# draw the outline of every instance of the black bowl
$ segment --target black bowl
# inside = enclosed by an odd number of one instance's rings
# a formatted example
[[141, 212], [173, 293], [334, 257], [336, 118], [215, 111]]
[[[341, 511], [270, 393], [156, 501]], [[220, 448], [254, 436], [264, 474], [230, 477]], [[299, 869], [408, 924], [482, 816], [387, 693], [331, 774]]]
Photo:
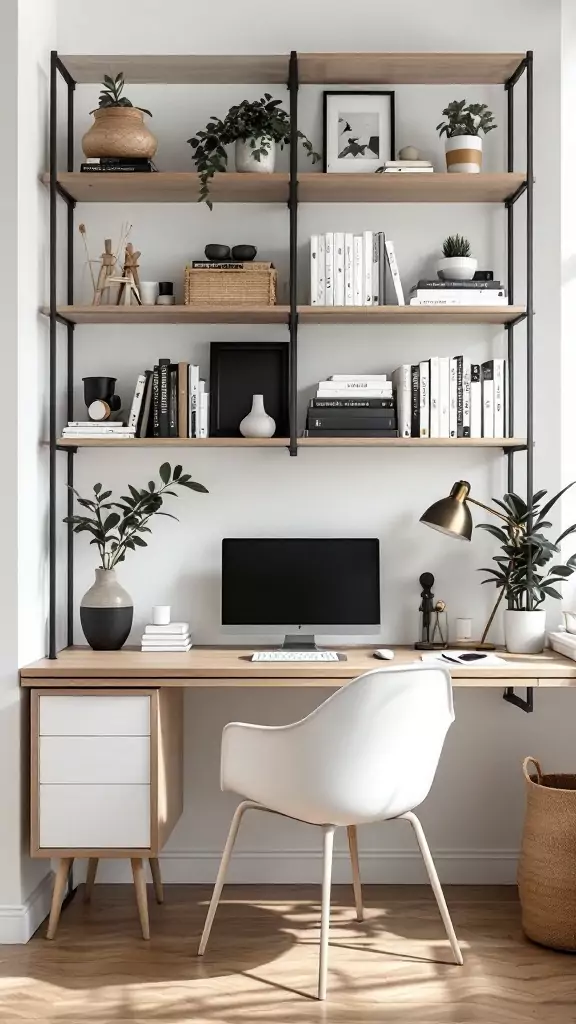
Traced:
[[117, 378], [97, 376], [83, 378], [84, 388], [84, 400], [87, 407], [97, 400], [103, 400], [107, 402], [114, 394], [116, 382]]
[[254, 260], [257, 253], [257, 249], [255, 246], [247, 244], [242, 244], [232, 247], [232, 259], [239, 261], [246, 262]]
[[204, 251], [208, 260], [220, 262], [230, 260], [230, 246], [213, 243], [206, 246]]

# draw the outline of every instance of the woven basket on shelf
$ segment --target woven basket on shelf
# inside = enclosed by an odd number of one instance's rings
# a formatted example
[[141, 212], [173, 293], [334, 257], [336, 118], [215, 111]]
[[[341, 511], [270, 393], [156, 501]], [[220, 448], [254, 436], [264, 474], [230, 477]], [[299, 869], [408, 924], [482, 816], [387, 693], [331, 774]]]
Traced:
[[[576, 951], [576, 774], [543, 774], [539, 763], [534, 757], [527, 757], [523, 764], [527, 795], [527, 806], [518, 876], [519, 892], [522, 910], [522, 926], [527, 936], [535, 942], [555, 949]], [[527, 768], [531, 763], [536, 767], [536, 775], [530, 775]]]
[[185, 305], [228, 306], [263, 306], [274, 305], [276, 301], [277, 272], [270, 262], [248, 262], [243, 264], [241, 269], [225, 268], [197, 268], [185, 267], [184, 299]]

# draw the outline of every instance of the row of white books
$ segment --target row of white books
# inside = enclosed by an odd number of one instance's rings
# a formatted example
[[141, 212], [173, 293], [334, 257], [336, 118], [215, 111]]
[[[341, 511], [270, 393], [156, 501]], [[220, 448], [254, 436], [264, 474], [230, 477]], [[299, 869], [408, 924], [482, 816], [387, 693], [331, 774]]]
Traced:
[[188, 652], [192, 646], [189, 622], [177, 622], [164, 625], [148, 624], [145, 628], [142, 636], [141, 647], [142, 652]]
[[384, 231], [366, 231], [361, 235], [339, 232], [331, 232], [321, 235], [312, 235], [310, 242], [310, 300], [312, 305], [327, 306], [381, 306], [386, 304], [386, 266], [389, 266], [398, 303], [404, 305], [404, 298], [393, 243], [385, 238]]
[[392, 377], [396, 398], [399, 436], [427, 438], [499, 438], [507, 436], [507, 361], [497, 357], [480, 364], [474, 363], [462, 356], [450, 357], [433, 357], [418, 364], [404, 364], [393, 372]]

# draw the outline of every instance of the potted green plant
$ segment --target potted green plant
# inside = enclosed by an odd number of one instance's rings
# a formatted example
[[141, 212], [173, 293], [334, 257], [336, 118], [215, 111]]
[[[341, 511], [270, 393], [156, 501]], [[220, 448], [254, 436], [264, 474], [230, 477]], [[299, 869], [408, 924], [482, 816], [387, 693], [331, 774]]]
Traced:
[[443, 257], [438, 261], [437, 268], [438, 277], [442, 280], [472, 280], [477, 269], [477, 259], [471, 256], [471, 246], [469, 240], [457, 234], [446, 237], [443, 243]]
[[[290, 143], [290, 116], [281, 106], [281, 101], [266, 93], [262, 98], [252, 102], [245, 100], [229, 109], [223, 120], [213, 115], [204, 129], [197, 132], [193, 138], [187, 140], [193, 150], [193, 159], [200, 174], [200, 190], [199, 201], [204, 201], [212, 208], [209, 198], [209, 182], [216, 172], [226, 171], [228, 158], [226, 147], [235, 142], [235, 164], [237, 172], [272, 173], [275, 165], [276, 145], [282, 148]], [[320, 155], [314, 151], [312, 144], [302, 132], [298, 130], [298, 138], [314, 164], [320, 160]]]
[[446, 159], [448, 172], [479, 173], [482, 166], [482, 144], [481, 131], [485, 134], [497, 127], [492, 113], [484, 103], [467, 104], [465, 99], [461, 101], [452, 101], [442, 112], [447, 119], [436, 126], [440, 136], [446, 135]]
[[86, 515], [75, 514], [65, 518], [64, 522], [72, 524], [74, 533], [90, 533], [90, 544], [97, 547], [101, 564], [95, 571], [95, 582], [82, 599], [80, 607], [81, 625], [89, 645], [96, 650], [118, 650], [123, 646], [131, 630], [133, 615], [133, 603], [131, 597], [119, 583], [116, 576], [116, 566], [125, 560], [127, 552], [146, 547], [147, 543], [142, 535], [151, 533], [149, 522], [154, 515], [176, 517], [162, 510], [165, 495], [176, 496], [175, 487], [183, 487], [197, 492], [208, 493], [203, 485], [192, 480], [190, 474], [183, 473], [181, 466], [172, 467], [166, 462], [159, 468], [160, 484], [150, 481], [146, 487], [140, 490], [128, 484], [129, 495], [122, 495], [119, 501], [111, 500], [111, 490], [102, 490], [102, 483], [96, 483], [93, 488], [93, 498], [84, 498], [72, 488], [80, 506], [88, 511]]
[[152, 116], [149, 110], [135, 106], [123, 93], [125, 82], [121, 71], [114, 80], [105, 74], [103, 81], [98, 108], [90, 112], [94, 117], [94, 123], [82, 138], [82, 147], [86, 157], [151, 158], [156, 154], [157, 140], [144, 122], [143, 113]]
[[553, 527], [546, 517], [557, 501], [574, 484], [570, 484], [541, 506], [546, 490], [538, 491], [529, 506], [518, 494], [506, 493], [502, 501], [494, 500], [506, 514], [508, 522], [502, 527], [491, 524], [479, 524], [477, 528], [486, 530], [500, 542], [502, 552], [492, 558], [497, 566], [478, 570], [489, 575], [482, 583], [493, 583], [500, 592], [486, 629], [488, 629], [503, 598], [507, 601], [508, 606], [504, 613], [506, 649], [511, 653], [528, 654], [538, 653], [544, 649], [546, 611], [541, 607], [546, 597], [561, 599], [562, 595], [556, 587], [572, 575], [576, 569], [576, 553], [565, 562], [559, 561], [550, 566], [550, 562], [559, 554], [562, 541], [576, 531], [576, 525], [569, 526], [554, 542], [546, 538], [546, 532]]

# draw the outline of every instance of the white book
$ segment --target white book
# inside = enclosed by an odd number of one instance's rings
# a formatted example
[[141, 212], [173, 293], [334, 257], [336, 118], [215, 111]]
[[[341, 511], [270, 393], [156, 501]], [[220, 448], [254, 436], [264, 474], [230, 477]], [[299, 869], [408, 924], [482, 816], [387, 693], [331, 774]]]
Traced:
[[310, 241], [310, 301], [311, 305], [319, 305], [318, 296], [318, 235], [312, 235]]
[[404, 364], [392, 373], [392, 380], [396, 395], [397, 423], [400, 437], [411, 437], [411, 364]]
[[471, 416], [470, 399], [471, 377], [471, 362], [464, 356], [463, 363], [462, 386], [463, 390], [462, 403], [463, 401], [462, 417], [463, 437], [470, 438], [471, 434]]
[[334, 306], [345, 306], [345, 288], [344, 265], [344, 252], [345, 236], [343, 232], [334, 233]]
[[361, 394], [361, 398], [391, 398], [393, 393], [391, 389], [385, 389], [370, 388], [370, 389], [359, 393], [357, 390], [349, 389], [331, 390], [319, 389], [316, 394], [315, 398], [324, 398], [328, 399], [352, 397], [357, 397]]
[[492, 438], [495, 436], [494, 431], [494, 390], [493, 367], [493, 361], [491, 360], [482, 364], [481, 370], [482, 374], [482, 436], [486, 438]]
[[435, 294], [432, 298], [417, 298], [415, 297], [410, 299], [410, 305], [421, 306], [475, 306], [479, 307], [484, 306], [505, 306], [509, 305], [507, 297], [496, 297], [490, 301], [484, 300], [476, 300], [474, 301], [466, 299], [463, 300], [460, 296], [452, 298], [437, 298]]
[[470, 396], [470, 438], [482, 438], [482, 395], [481, 368], [480, 364], [471, 364], [471, 371]]
[[109, 430], [112, 429], [116, 432], [121, 433], [133, 433], [134, 429], [124, 424], [113, 421], [69, 421], [67, 426], [63, 428], [64, 433], [68, 430], [81, 429], [88, 431], [95, 431], [105, 429]]
[[372, 389], [388, 391], [392, 391], [392, 381], [351, 380], [347, 381], [338, 381], [326, 380], [319, 382], [318, 388], [322, 390], [333, 391], [356, 391], [360, 392]]
[[439, 357], [439, 438], [450, 438], [450, 361], [449, 357]]
[[434, 169], [430, 166], [423, 167], [385, 167], [384, 173], [388, 174], [393, 173], [432, 173]]
[[379, 306], [379, 233], [374, 231], [373, 236], [372, 259], [372, 291], [373, 295], [372, 304], [375, 306]]
[[198, 437], [203, 438], [208, 438], [208, 410], [209, 396], [206, 390], [205, 382], [201, 380], [201, 388], [199, 394], [199, 421], [200, 419]]
[[363, 237], [359, 235], [355, 235], [353, 241], [353, 286], [354, 306], [363, 306]]
[[189, 416], [188, 415], [189, 429], [189, 436], [193, 438], [198, 436], [198, 404], [199, 382], [199, 366], [190, 364], [188, 371], [189, 375], [188, 386]]
[[420, 438], [428, 438], [430, 435], [430, 412], [429, 395], [430, 363], [428, 359], [419, 363], [420, 373], [419, 379], [420, 397]]
[[419, 159], [413, 160], [400, 160], [388, 160], [384, 162], [385, 169], [397, 167], [404, 168], [409, 167], [413, 167], [417, 169], [421, 169], [425, 167], [432, 167], [431, 161]]
[[383, 381], [387, 381], [388, 379], [387, 374], [333, 374], [328, 377], [327, 380], [336, 382], [337, 381], [376, 381], [374, 380]]
[[385, 240], [385, 244], [386, 254], [395, 290], [398, 305], [405, 305], [404, 296], [399, 272], [395, 252], [393, 241]]
[[70, 438], [95, 438], [104, 437], [113, 438], [113, 437], [124, 440], [135, 438], [135, 432], [127, 433], [119, 433], [108, 430], [103, 430], [96, 432], [87, 432], [79, 428], [76, 430], [70, 431], [66, 431], [63, 433], [63, 437]]
[[503, 358], [494, 358], [493, 363], [494, 393], [494, 438], [505, 437], [505, 373], [506, 363]]
[[354, 306], [354, 278], [353, 274], [354, 256], [354, 237], [352, 233], [346, 233], [344, 237], [344, 277], [345, 299], [345, 306]]
[[326, 268], [325, 245], [325, 235], [318, 235], [318, 305], [322, 306], [326, 304]]
[[457, 357], [451, 357], [450, 362], [449, 389], [449, 434], [450, 438], [457, 438], [457, 392], [458, 388], [457, 375], [457, 369], [458, 361]]
[[128, 419], [128, 428], [135, 430], [137, 425], [143, 398], [146, 384], [146, 374], [140, 374], [137, 379], [130, 412]]
[[505, 288], [495, 289], [488, 289], [422, 288], [411, 288], [411, 297], [421, 299], [432, 299], [438, 302], [450, 299], [456, 299], [464, 305], [476, 305], [480, 304], [491, 305], [497, 299], [507, 299], [507, 294]]
[[440, 362], [439, 357], [431, 357], [429, 361], [429, 407], [430, 411], [429, 416], [430, 421], [429, 434], [430, 438], [440, 438], [440, 382], [439, 384]]
[[373, 300], [372, 269], [373, 261], [373, 231], [365, 231], [363, 234], [363, 265], [364, 273], [363, 296], [363, 305], [371, 307]]
[[190, 626], [188, 622], [172, 622], [167, 624], [149, 624], [145, 626], [144, 631], [145, 635], [184, 634], [189, 634]]
[[334, 306], [334, 233], [326, 233], [325, 238], [325, 306]]
[[142, 646], [183, 646], [191, 642], [191, 636], [188, 632], [187, 634], [165, 634], [161, 636], [157, 635], [152, 636], [144, 634], [141, 641]]
[[192, 649], [192, 644], [190, 643], [182, 647], [174, 646], [176, 647], [160, 646], [146, 646], [146, 648], [141, 648], [141, 653], [176, 653], [181, 652], [185, 653]]

